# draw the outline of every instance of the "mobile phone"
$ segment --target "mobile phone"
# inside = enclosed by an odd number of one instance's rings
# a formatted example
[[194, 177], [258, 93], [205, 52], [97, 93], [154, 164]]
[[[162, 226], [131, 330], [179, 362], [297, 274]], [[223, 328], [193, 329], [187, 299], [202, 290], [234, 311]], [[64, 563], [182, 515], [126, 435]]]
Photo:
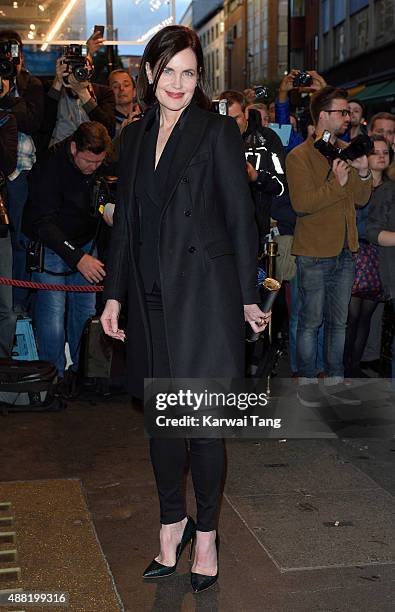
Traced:
[[105, 26], [103, 25], [95, 25], [94, 28], [94, 35], [96, 32], [100, 32], [100, 37], [103, 38], [104, 36], [104, 32]]

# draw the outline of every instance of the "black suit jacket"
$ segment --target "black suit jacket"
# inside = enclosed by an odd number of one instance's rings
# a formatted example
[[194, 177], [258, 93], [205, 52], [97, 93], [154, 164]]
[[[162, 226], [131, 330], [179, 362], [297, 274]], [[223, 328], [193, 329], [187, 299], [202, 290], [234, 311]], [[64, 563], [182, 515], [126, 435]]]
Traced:
[[[244, 327], [243, 304], [256, 303], [259, 299], [256, 284], [257, 231], [246, 171], [243, 145], [237, 125], [233, 119], [205, 111], [193, 103], [183, 122], [176, 152], [171, 164], [160, 219], [158, 252], [161, 287], [171, 374], [175, 377], [229, 377], [244, 376]], [[116, 207], [105, 288], [105, 299], [115, 299], [124, 304], [127, 295], [129, 320], [127, 334], [130, 390], [137, 395], [141, 394], [143, 378], [152, 375], [152, 360], [150, 332], [146, 314], [143, 286], [136, 262], [139, 250], [139, 213], [135, 192], [136, 174], [144, 133], [154, 118], [155, 110], [150, 110], [142, 121], [129, 124], [121, 134], [119, 195]]]

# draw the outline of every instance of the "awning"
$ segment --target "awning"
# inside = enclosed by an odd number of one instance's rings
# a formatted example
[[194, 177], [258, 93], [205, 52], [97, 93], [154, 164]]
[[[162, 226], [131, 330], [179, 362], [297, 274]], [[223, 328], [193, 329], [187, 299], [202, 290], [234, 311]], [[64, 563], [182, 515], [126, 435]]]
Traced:
[[395, 95], [395, 80], [387, 81], [366, 86], [361, 92], [353, 96], [356, 99], [363, 101], [373, 100]]

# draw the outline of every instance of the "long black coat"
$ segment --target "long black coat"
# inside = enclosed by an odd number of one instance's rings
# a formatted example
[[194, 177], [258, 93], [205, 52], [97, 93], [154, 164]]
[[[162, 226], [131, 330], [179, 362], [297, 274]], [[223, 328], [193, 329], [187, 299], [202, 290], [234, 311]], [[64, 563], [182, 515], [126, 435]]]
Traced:
[[[254, 218], [254, 209], [248, 184], [241, 136], [234, 120], [201, 109], [194, 102], [184, 121], [175, 157], [171, 166], [166, 197], [161, 216], [158, 250], [163, 307], [171, 373], [173, 378], [224, 377], [242, 377], [244, 372], [244, 327], [243, 304], [256, 303], [259, 299], [256, 287], [257, 230]], [[152, 376], [152, 347], [141, 278], [136, 264], [139, 220], [134, 190], [138, 160], [144, 132], [154, 119], [154, 110], [150, 110], [142, 121], [131, 123], [121, 132], [119, 196], [116, 207], [105, 286], [104, 299], [115, 299], [124, 304], [127, 296], [128, 311], [127, 345], [129, 390], [139, 396], [142, 392], [143, 378]]]

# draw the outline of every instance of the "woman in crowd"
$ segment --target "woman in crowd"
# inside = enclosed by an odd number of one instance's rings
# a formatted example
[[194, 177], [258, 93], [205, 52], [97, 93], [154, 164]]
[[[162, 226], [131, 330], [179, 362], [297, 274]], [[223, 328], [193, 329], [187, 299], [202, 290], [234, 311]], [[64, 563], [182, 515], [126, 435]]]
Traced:
[[380, 201], [383, 186], [388, 179], [386, 172], [392, 160], [393, 153], [383, 136], [373, 135], [372, 139], [374, 147], [369, 157], [369, 166], [373, 176], [373, 190], [371, 198], [365, 207], [357, 209], [357, 224], [360, 249], [356, 257], [356, 275], [349, 307], [344, 357], [345, 377], [363, 377], [364, 375], [360, 368], [360, 363], [369, 334], [371, 318], [378, 303], [384, 298], [378, 271], [378, 261], [376, 247], [370, 244], [366, 231], [366, 222], [371, 209], [373, 200]]
[[[389, 180], [379, 189], [376, 189], [371, 198], [369, 213], [366, 224], [366, 230], [367, 238], [373, 243], [379, 246], [379, 263], [381, 279], [386, 295], [391, 298], [393, 307], [393, 328], [394, 330], [395, 310], [395, 268], [394, 264], [395, 260], [395, 181]], [[392, 391], [395, 395], [395, 335], [394, 333], [392, 344]]]
[[[111, 337], [125, 340], [125, 332], [118, 328], [119, 311], [128, 298], [128, 361], [130, 392], [141, 397], [144, 378], [189, 378], [242, 377], [244, 372], [244, 325], [247, 320], [255, 331], [263, 331], [269, 318], [257, 306], [256, 272], [257, 236], [241, 138], [237, 125], [233, 120], [207, 111], [211, 103], [205, 92], [205, 77], [202, 49], [196, 32], [181, 26], [170, 26], [161, 30], [149, 41], [142, 59], [138, 83], [138, 97], [145, 114], [143, 119], [126, 127], [121, 133], [119, 201], [116, 208], [105, 291], [106, 305], [102, 318], [103, 329]], [[174, 572], [181, 552], [189, 542], [196, 541], [191, 577], [193, 591], [198, 592], [214, 584], [218, 575], [216, 536], [220, 495], [224, 471], [224, 445], [221, 439], [189, 439], [188, 446], [197, 507], [197, 524], [187, 515], [182, 483], [188, 454], [186, 439], [150, 439], [150, 449], [160, 502], [160, 553], [144, 571], [144, 578], [167, 576]]]

